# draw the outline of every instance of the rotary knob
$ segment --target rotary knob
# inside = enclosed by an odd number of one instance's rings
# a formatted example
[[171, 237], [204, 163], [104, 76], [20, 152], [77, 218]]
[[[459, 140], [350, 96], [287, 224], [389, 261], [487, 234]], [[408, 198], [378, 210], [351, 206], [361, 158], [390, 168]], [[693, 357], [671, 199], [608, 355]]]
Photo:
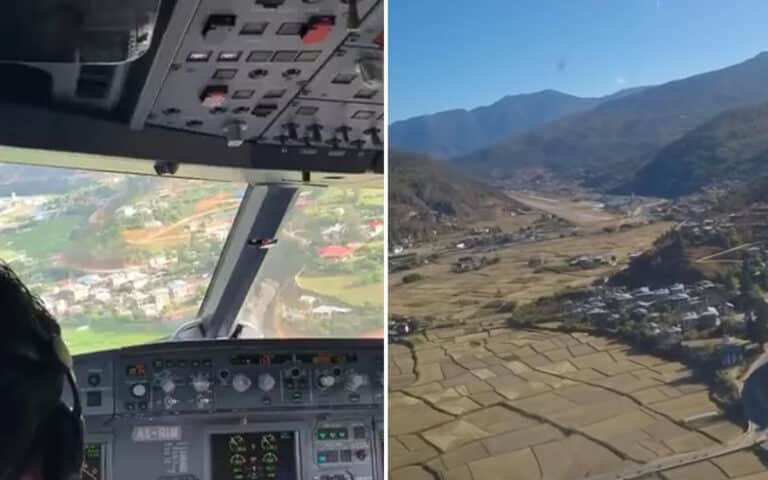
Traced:
[[368, 383], [367, 376], [362, 374], [352, 373], [348, 378], [345, 385], [345, 389], [350, 392], [356, 392], [359, 388]]
[[242, 373], [235, 375], [232, 381], [232, 385], [235, 390], [239, 393], [243, 393], [248, 390], [252, 386], [252, 382], [250, 378]]
[[336, 382], [336, 380], [334, 376], [326, 374], [321, 374], [318, 379], [319, 386], [324, 389], [330, 388], [334, 386]]
[[261, 391], [266, 392], [271, 391], [274, 387], [276, 383], [275, 379], [271, 374], [267, 373], [263, 373], [258, 376], [257, 381], [258, 387]]
[[176, 386], [176, 385], [173, 379], [167, 378], [163, 380], [162, 379], [161, 385], [160, 383], [161, 388], [166, 394], [170, 394], [171, 393], [175, 390]]
[[139, 384], [134, 384], [131, 388], [131, 393], [134, 397], [139, 398], [146, 396], [147, 392], [147, 388], [145, 384], [137, 383]]
[[192, 385], [196, 392], [201, 393], [207, 393], [210, 389], [211, 383], [207, 376], [203, 373], [199, 373], [192, 376]]

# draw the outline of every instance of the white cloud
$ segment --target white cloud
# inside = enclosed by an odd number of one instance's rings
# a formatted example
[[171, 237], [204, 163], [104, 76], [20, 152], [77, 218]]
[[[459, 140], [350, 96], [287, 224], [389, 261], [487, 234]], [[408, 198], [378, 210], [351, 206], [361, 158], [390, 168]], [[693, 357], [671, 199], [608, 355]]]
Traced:
[[619, 85], [625, 85], [627, 82], [626, 78], [622, 77], [623, 76], [618, 76], [617, 78], [616, 76], [615, 82]]

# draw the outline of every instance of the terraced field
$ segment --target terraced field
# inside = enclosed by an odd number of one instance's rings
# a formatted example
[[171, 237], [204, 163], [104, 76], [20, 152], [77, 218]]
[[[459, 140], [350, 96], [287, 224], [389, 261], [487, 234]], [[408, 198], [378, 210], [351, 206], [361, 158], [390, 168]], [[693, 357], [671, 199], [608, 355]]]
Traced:
[[[411, 345], [391, 345], [389, 353], [390, 383], [390, 479], [405, 480], [445, 478], [450, 480], [575, 479], [620, 470], [666, 456], [694, 451], [742, 436], [744, 428], [722, 418], [705, 385], [699, 382], [683, 364], [636, 352], [623, 343], [587, 334], [513, 330], [498, 323], [477, 327], [431, 329], [426, 335], [408, 337]], [[741, 451], [705, 462], [663, 472], [652, 478], [674, 480], [681, 478], [767, 480], [766, 468], [753, 451]], [[714, 414], [710, 421], [692, 420], [704, 414]]]

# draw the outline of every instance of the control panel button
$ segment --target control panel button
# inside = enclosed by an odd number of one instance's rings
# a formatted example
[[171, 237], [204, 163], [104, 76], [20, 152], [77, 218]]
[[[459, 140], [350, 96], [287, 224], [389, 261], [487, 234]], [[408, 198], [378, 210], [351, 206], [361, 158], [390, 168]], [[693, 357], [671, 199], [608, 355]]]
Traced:
[[243, 393], [250, 389], [252, 383], [251, 379], [247, 376], [240, 373], [235, 375], [232, 381], [233, 388], [239, 393]]
[[95, 387], [96, 386], [100, 385], [101, 381], [101, 375], [97, 373], [93, 373], [88, 376], [88, 384]]
[[162, 390], [167, 394], [171, 393], [175, 390], [176, 386], [175, 381], [169, 378], [167, 378], [162, 381], [160, 385]]
[[202, 106], [209, 108], [214, 108], [223, 106], [227, 98], [228, 88], [226, 85], [219, 85], [215, 86], [209, 86], [205, 88], [201, 94], [200, 98]]
[[258, 376], [257, 382], [259, 389], [264, 392], [270, 392], [274, 387], [276, 382], [274, 378], [271, 374], [267, 373], [263, 373]]
[[147, 387], [146, 385], [141, 383], [137, 383], [137, 384], [132, 385], [130, 390], [132, 395], [137, 398], [142, 398], [146, 396], [147, 394]]
[[360, 449], [355, 452], [355, 457], [359, 460], [363, 461], [367, 459], [368, 454], [367, 450], [363, 449]]
[[135, 407], [135, 403], [131, 402], [126, 402], [125, 405], [126, 410], [130, 412], [134, 411], [136, 406]]
[[98, 407], [102, 405], [102, 392], [98, 391], [89, 391], [86, 395], [86, 406], [91, 407]]
[[339, 451], [329, 450], [327, 451], [322, 451], [318, 452], [318, 464], [334, 463], [338, 463], [339, 459]]
[[350, 450], [344, 450], [340, 451], [340, 461], [346, 463], [353, 461], [352, 460], [352, 451]]
[[210, 43], [220, 43], [224, 41], [229, 33], [234, 29], [237, 19], [236, 15], [230, 14], [215, 14], [209, 16], [204, 26], [202, 34], [206, 41]]
[[147, 410], [148, 406], [147, 402], [139, 402], [138, 405], [139, 410], [143, 411]]
[[334, 386], [336, 380], [334, 376], [330, 375], [321, 375], [318, 379], [319, 386], [324, 389], [330, 388]]
[[301, 37], [304, 44], [312, 44], [319, 43], [325, 40], [332, 31], [335, 24], [335, 16], [320, 16], [318, 17], [314, 17], [309, 20], [301, 32]]

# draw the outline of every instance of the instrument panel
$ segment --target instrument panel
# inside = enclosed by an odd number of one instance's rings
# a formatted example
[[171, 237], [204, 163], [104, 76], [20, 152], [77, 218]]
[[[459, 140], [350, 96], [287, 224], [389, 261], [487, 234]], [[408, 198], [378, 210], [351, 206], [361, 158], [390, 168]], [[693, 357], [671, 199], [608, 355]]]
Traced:
[[371, 480], [383, 478], [383, 377], [383, 343], [379, 340], [307, 340], [285, 341], [236, 340], [168, 343], [142, 346], [76, 356], [75, 367], [86, 423], [86, 446], [83, 478], [87, 480], [115, 480], [141, 478], [164, 480]]

